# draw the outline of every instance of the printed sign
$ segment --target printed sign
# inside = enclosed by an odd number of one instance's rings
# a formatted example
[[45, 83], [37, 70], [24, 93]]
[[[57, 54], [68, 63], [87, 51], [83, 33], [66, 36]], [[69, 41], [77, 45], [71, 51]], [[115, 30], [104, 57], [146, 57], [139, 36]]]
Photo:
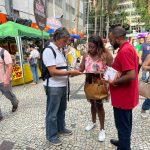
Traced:
[[41, 30], [45, 30], [44, 29], [46, 25], [47, 18], [46, 13], [46, 8], [44, 4], [43, 0], [34, 0], [34, 7], [33, 5], [34, 9], [34, 13], [36, 22], [38, 26]]

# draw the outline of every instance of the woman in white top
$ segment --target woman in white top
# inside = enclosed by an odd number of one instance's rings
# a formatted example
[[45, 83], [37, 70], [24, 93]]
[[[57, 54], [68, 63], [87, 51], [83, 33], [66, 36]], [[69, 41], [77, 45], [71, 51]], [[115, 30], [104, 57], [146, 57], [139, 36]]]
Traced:
[[29, 57], [29, 62], [32, 74], [33, 78], [33, 83], [31, 84], [37, 84], [39, 80], [38, 73], [38, 59], [40, 58], [40, 54], [35, 46], [36, 45], [31, 44], [33, 45], [30, 45], [30, 49], [31, 51]]

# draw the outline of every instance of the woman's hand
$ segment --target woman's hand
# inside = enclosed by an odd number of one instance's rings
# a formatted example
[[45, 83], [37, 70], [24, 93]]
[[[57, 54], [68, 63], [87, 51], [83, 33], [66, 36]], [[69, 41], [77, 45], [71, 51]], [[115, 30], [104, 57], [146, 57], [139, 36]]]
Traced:
[[69, 70], [69, 76], [74, 77], [74, 76], [81, 75], [83, 73], [78, 70]]

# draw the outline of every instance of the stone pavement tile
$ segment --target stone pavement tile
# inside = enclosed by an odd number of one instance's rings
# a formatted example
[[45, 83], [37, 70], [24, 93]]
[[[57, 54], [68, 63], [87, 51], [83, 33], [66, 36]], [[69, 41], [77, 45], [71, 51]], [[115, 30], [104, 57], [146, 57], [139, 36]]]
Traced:
[[[62, 146], [56, 147], [46, 140], [45, 135], [45, 117], [46, 97], [43, 88], [42, 82], [34, 86], [28, 84], [26, 85], [14, 87], [13, 88], [14, 93], [16, 94], [20, 101], [18, 111], [14, 113], [11, 112], [11, 105], [9, 101], [0, 94], [0, 105], [4, 116], [4, 120], [0, 124], [0, 144], [5, 140], [15, 143], [12, 150], [24, 150], [28, 147], [32, 148], [36, 150], [73, 150], [77, 149], [78, 150], [116, 150], [108, 141], [112, 138], [117, 138], [117, 132], [114, 123], [113, 114], [113, 110], [110, 102], [105, 102], [104, 106], [106, 114], [105, 124], [106, 134], [106, 139], [103, 143], [98, 142], [99, 124], [98, 117], [97, 120], [97, 126], [92, 130], [88, 132], [85, 132], [85, 127], [91, 120], [90, 109], [90, 105], [85, 98], [83, 90], [83, 86], [81, 86], [84, 82], [84, 75], [79, 77], [70, 78], [71, 86], [71, 96], [66, 113], [66, 123], [67, 127], [73, 131], [73, 135], [68, 137], [60, 137], [63, 142]], [[132, 145], [132, 150], [148, 150], [150, 146], [150, 130], [149, 126], [150, 122], [150, 117], [145, 119], [141, 118], [140, 113], [141, 105], [144, 99], [141, 96], [140, 103], [133, 112], [133, 122]]]

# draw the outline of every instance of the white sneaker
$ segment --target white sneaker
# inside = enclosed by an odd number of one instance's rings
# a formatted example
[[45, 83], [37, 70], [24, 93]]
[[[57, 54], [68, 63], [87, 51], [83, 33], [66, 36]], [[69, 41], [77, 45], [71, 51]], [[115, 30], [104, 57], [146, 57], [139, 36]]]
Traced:
[[86, 131], [90, 131], [92, 129], [96, 126], [96, 123], [92, 123], [92, 122], [88, 124], [85, 129]]
[[99, 141], [102, 142], [105, 140], [105, 130], [103, 129], [101, 130], [100, 130], [98, 138]]

